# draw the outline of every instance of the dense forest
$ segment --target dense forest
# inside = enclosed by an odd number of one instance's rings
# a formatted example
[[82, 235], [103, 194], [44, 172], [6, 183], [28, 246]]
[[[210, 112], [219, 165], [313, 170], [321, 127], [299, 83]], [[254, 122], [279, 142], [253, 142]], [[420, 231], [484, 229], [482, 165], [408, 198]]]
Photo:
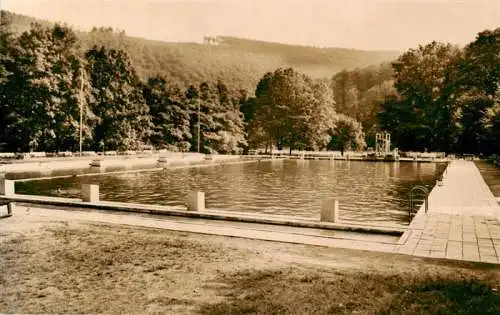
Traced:
[[[252, 91], [259, 80], [266, 72], [275, 70], [280, 67], [292, 67], [314, 78], [321, 78], [328, 77], [344, 69], [355, 69], [394, 60], [401, 53], [393, 51], [367, 51], [339, 48], [321, 48], [289, 45], [222, 36], [211, 38], [216, 45], [211, 45], [199, 43], [170, 43], [126, 36], [125, 32], [110, 28], [96, 27], [89, 32], [75, 31], [82, 54], [94, 46], [104, 45], [109, 49], [121, 49], [127, 53], [136, 72], [141, 80], [145, 81], [150, 77], [158, 75], [167, 78], [171, 82], [187, 88], [191, 84], [198, 85], [207, 81], [220, 79], [225, 81], [231, 88]], [[4, 11], [3, 15], [11, 21], [11, 31], [17, 35], [30, 29], [33, 22], [51, 28], [55, 23]]]
[[[458, 152], [493, 154], [500, 152], [499, 80], [500, 76], [500, 29], [483, 31], [465, 48], [434, 42], [405, 52], [394, 61], [337, 72], [325, 64], [334, 60], [331, 54], [319, 60], [318, 54], [329, 50], [248, 41], [239, 39], [220, 37], [215, 39], [218, 45], [184, 44], [193, 51], [178, 49], [173, 56], [170, 44], [133, 39], [109, 29], [95, 29], [89, 33], [79, 33], [64, 25], [48, 23], [33, 23], [29, 28], [21, 29], [11, 21], [20, 17], [2, 11], [0, 30], [0, 131], [0, 141], [6, 151], [77, 151], [81, 132], [84, 150], [137, 150], [147, 145], [172, 150], [229, 153], [240, 153], [250, 149], [271, 147], [314, 150], [355, 150], [373, 146], [374, 133], [383, 130], [391, 132], [395, 146], [403, 150]], [[259, 62], [245, 58], [253, 54], [279, 57], [276, 68], [272, 63], [260, 64], [261, 68], [248, 68]], [[329, 73], [323, 77], [302, 70], [314, 65]], [[291, 67], [292, 62], [303, 67]], [[207, 49], [211, 51], [207, 60]]]

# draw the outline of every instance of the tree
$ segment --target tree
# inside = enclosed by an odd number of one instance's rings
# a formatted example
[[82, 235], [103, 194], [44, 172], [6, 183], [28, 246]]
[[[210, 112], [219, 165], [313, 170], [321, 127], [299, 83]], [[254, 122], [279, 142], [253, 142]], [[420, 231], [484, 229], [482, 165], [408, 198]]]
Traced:
[[359, 91], [356, 87], [352, 86], [347, 89], [347, 90], [345, 94], [345, 103], [346, 113], [347, 113], [355, 119], [358, 120], [360, 119], [362, 110], [364, 110], [360, 108], [360, 95]]
[[143, 97], [138, 78], [127, 54], [120, 50], [109, 50], [104, 47], [94, 47], [86, 53], [87, 62], [93, 89], [92, 91], [93, 97], [92, 109], [98, 118], [94, 131], [94, 149], [98, 150], [111, 149], [119, 150], [138, 149], [147, 142], [152, 132], [152, 125], [148, 107]]
[[5, 11], [0, 11], [0, 84], [5, 82], [9, 74], [11, 74], [9, 67], [11, 70], [13, 61], [12, 54], [12, 45], [14, 44], [15, 40], [12, 33], [10, 29], [11, 25], [10, 18], [6, 15]]
[[500, 100], [500, 91], [497, 91], [496, 96], [496, 100], [495, 104], [487, 109], [484, 120], [483, 119], [484, 128], [486, 131], [486, 138], [489, 143], [488, 144], [489, 152], [484, 153], [491, 154], [500, 154]]
[[293, 149], [305, 149], [320, 150], [327, 146], [329, 139], [328, 131], [331, 127], [336, 114], [335, 109], [335, 101], [332, 89], [326, 80], [313, 80], [291, 68], [285, 69], [280, 68], [273, 73], [266, 73], [257, 85], [255, 99], [250, 99], [245, 106], [246, 117], [253, 118], [249, 123], [249, 142], [252, 146], [256, 147], [264, 142], [267, 148], [271, 143], [275, 143], [279, 148], [288, 147], [291, 153]]
[[350, 71], [344, 70], [338, 73], [333, 77], [332, 84], [337, 108], [337, 112], [359, 119], [365, 113], [365, 109], [361, 103], [363, 95], [370, 89], [378, 85], [382, 85], [384, 82], [393, 80], [393, 72], [391, 64], [387, 63], [383, 63], [377, 66], [375, 65], [359, 69], [355, 69]]
[[272, 149], [273, 141], [272, 131], [273, 129], [273, 119], [270, 95], [269, 91], [272, 79], [274, 74], [271, 72], [267, 72], [261, 79], [256, 86], [255, 97], [248, 100], [246, 104], [243, 112], [247, 121], [248, 131], [248, 142], [252, 148], [258, 148], [260, 145], [265, 144], [265, 148], [266, 154], [268, 148]]
[[266, 147], [266, 154], [269, 143], [269, 138], [266, 134], [261, 124], [264, 122], [256, 118], [257, 109], [258, 103], [256, 97], [250, 97], [243, 102], [240, 106], [240, 110], [243, 115], [245, 123], [245, 132], [247, 136], [247, 149], [254, 148], [258, 148], [264, 146]]
[[[453, 119], [458, 111], [456, 96], [453, 92], [455, 85], [455, 65], [461, 54], [459, 49], [448, 44], [433, 42], [417, 49], [411, 49], [398, 58], [393, 64], [395, 75], [395, 87], [401, 98], [399, 100], [391, 99], [383, 106], [381, 117], [382, 128], [396, 134], [395, 142], [401, 148], [420, 150], [441, 150], [450, 151], [456, 140], [453, 136], [456, 132], [456, 123]], [[395, 125], [387, 118], [397, 116], [400, 124]]]
[[191, 85], [186, 92], [186, 96], [191, 106], [191, 131], [194, 136], [192, 140], [192, 148], [197, 150], [198, 142], [197, 135], [199, 127], [200, 141], [200, 152], [207, 153], [239, 153], [246, 145], [244, 120], [240, 108], [239, 100], [235, 93], [229, 89], [225, 83], [220, 80], [215, 84], [211, 84], [208, 82], [201, 83], [198, 89]]
[[350, 73], [346, 70], [342, 70], [342, 71], [336, 74], [333, 78], [333, 88], [335, 97], [335, 101], [337, 106], [337, 111], [340, 113], [347, 113], [346, 99], [347, 97], [346, 95], [348, 88], [352, 88], [353, 86]]
[[308, 148], [314, 150], [320, 150], [326, 148], [330, 139], [328, 132], [331, 127], [335, 122], [337, 115], [335, 109], [334, 93], [325, 80], [317, 80], [313, 83], [312, 87], [314, 98], [314, 102], [312, 105], [312, 114], [308, 123]]
[[350, 117], [343, 115], [338, 115], [335, 120], [333, 127], [329, 130], [331, 139], [328, 145], [328, 149], [333, 150], [340, 150], [342, 155], [346, 149], [351, 150], [360, 150], [364, 149], [366, 145], [364, 139], [365, 137], [362, 128], [361, 124], [354, 119]]
[[375, 133], [380, 130], [380, 126], [378, 118], [378, 114], [382, 108], [382, 104], [391, 96], [397, 98], [397, 93], [392, 80], [390, 80], [374, 86], [364, 92], [361, 98], [359, 107], [361, 108], [359, 119], [358, 121], [362, 124], [363, 129], [367, 134], [367, 141], [370, 141], [369, 146], [374, 146], [374, 141]]
[[474, 41], [465, 47], [464, 56], [458, 64], [460, 75], [458, 82], [463, 88], [468, 90], [473, 89], [477, 89], [483, 91], [485, 95], [491, 96], [495, 96], [499, 88], [500, 72], [500, 27], [493, 30], [486, 30], [479, 33]]
[[290, 149], [290, 153], [294, 149], [304, 149], [310, 146], [310, 140], [316, 138], [311, 133], [311, 120], [315, 107], [320, 103], [316, 101], [313, 89], [313, 84], [312, 80], [303, 74], [298, 73], [292, 68], [284, 69], [280, 68], [273, 73], [268, 73], [262, 78], [257, 87], [256, 96], [257, 107], [255, 118], [258, 122], [258, 126], [267, 135], [268, 139], [272, 139], [280, 149], [286, 146]]
[[459, 117], [460, 125], [460, 134], [458, 146], [459, 151], [477, 153], [482, 152], [487, 154], [498, 153], [495, 149], [498, 138], [496, 138], [496, 132], [490, 129], [496, 127], [494, 115], [500, 99], [498, 95], [500, 83], [500, 27], [492, 31], [488, 30], [479, 33], [475, 41], [465, 47], [464, 55], [457, 64], [457, 88], [455, 93], [459, 95], [458, 100], [461, 110]]
[[[7, 131], [9, 141], [23, 150], [39, 150], [56, 151], [75, 148], [78, 142], [79, 132], [79, 122], [80, 88], [84, 85], [84, 93], [88, 88], [88, 83], [83, 81], [81, 77], [82, 61], [76, 56], [77, 40], [75, 33], [67, 27], [55, 24], [52, 28], [45, 28], [38, 24], [34, 24], [30, 30], [23, 33], [17, 40], [17, 48], [12, 52], [15, 63], [12, 68], [12, 73], [3, 87], [8, 100], [9, 112]], [[90, 137], [89, 130], [84, 126], [84, 137]], [[86, 122], [92, 118], [90, 114]]]
[[4, 131], [0, 135], [0, 143], [4, 143], [10, 137], [6, 134], [10, 113], [8, 94], [8, 83], [9, 77], [12, 73], [15, 64], [13, 56], [13, 51], [15, 43], [15, 40], [10, 30], [11, 23], [10, 18], [6, 15], [5, 11], [0, 11], [0, 130]]
[[222, 153], [241, 153], [242, 149], [247, 145], [244, 122], [244, 117], [240, 110], [239, 98], [231, 96], [231, 92], [225, 83], [220, 80], [219, 79], [216, 85], [219, 105], [219, 111], [215, 114], [215, 118], [220, 128], [217, 132], [218, 138], [215, 142], [215, 151]]
[[190, 130], [190, 110], [188, 102], [181, 90], [178, 86], [168, 86], [164, 78], [157, 76], [149, 79], [143, 90], [143, 95], [150, 110], [153, 126], [153, 132], [151, 136], [151, 140], [154, 145], [179, 149], [183, 151], [190, 148], [190, 141], [192, 136]]
[[215, 144], [219, 138], [218, 131], [222, 129], [222, 126], [219, 119], [215, 119], [218, 111], [219, 103], [217, 93], [209, 84], [208, 82], [200, 83], [199, 92], [199, 101], [200, 111], [195, 115], [199, 115], [199, 119], [200, 123], [199, 127], [200, 133], [200, 149], [202, 153], [216, 153]]

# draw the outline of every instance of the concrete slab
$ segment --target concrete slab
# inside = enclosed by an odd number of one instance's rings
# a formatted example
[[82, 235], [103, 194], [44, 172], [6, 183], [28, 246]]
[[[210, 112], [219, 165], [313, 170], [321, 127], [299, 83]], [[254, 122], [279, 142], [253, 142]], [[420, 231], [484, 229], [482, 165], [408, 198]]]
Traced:
[[[434, 187], [429, 196], [429, 208], [427, 214], [422, 206], [408, 228], [412, 231], [419, 231], [420, 234], [412, 233], [399, 252], [420, 256], [472, 261], [494, 263], [499, 263], [500, 251], [500, 207], [481, 175], [479, 171], [473, 162], [459, 160], [450, 162], [443, 177], [443, 185]], [[418, 246], [414, 247], [414, 242], [418, 242]]]
[[399, 250], [398, 237], [387, 235], [379, 235], [341, 231], [327, 231], [319, 229], [312, 229], [251, 223], [224, 221], [206, 220], [182, 217], [175, 218], [171, 217], [163, 217], [150, 215], [146, 216], [135, 213], [120, 213], [97, 211], [84, 211], [69, 209], [54, 209], [32, 206], [19, 206], [15, 215], [7, 220], [0, 221], [0, 230], [8, 230], [8, 224], [24, 224], [30, 221], [64, 221], [68, 220], [139, 226], [145, 227], [205, 234], [246, 238], [271, 241], [302, 244], [327, 247], [332, 247], [393, 253]]

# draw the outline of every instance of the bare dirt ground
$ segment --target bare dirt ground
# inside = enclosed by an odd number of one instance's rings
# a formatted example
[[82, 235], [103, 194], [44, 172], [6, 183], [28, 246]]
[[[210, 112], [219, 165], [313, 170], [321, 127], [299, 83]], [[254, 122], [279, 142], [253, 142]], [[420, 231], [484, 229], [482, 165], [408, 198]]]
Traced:
[[106, 313], [233, 314], [434, 314], [500, 314], [500, 269], [498, 265], [472, 264], [362, 251], [306, 246], [217, 236], [203, 235], [116, 225], [92, 224], [78, 221], [66, 222], [50, 222], [31, 219], [20, 224], [8, 224], [8, 218], [0, 221], [0, 313]]

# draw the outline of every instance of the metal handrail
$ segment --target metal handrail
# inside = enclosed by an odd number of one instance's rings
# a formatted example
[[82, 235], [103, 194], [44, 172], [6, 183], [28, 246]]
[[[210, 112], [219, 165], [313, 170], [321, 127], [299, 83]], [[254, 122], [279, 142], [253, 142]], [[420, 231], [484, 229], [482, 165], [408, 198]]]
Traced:
[[426, 214], [428, 210], [428, 206], [429, 202], [428, 199], [429, 191], [427, 187], [420, 185], [416, 185], [418, 186], [414, 186], [410, 191], [410, 195], [409, 198], [410, 202], [409, 207], [409, 216], [410, 220], [411, 220], [413, 212], [414, 200], [414, 192], [418, 190], [419, 191], [424, 193], [425, 197], [425, 212]]

